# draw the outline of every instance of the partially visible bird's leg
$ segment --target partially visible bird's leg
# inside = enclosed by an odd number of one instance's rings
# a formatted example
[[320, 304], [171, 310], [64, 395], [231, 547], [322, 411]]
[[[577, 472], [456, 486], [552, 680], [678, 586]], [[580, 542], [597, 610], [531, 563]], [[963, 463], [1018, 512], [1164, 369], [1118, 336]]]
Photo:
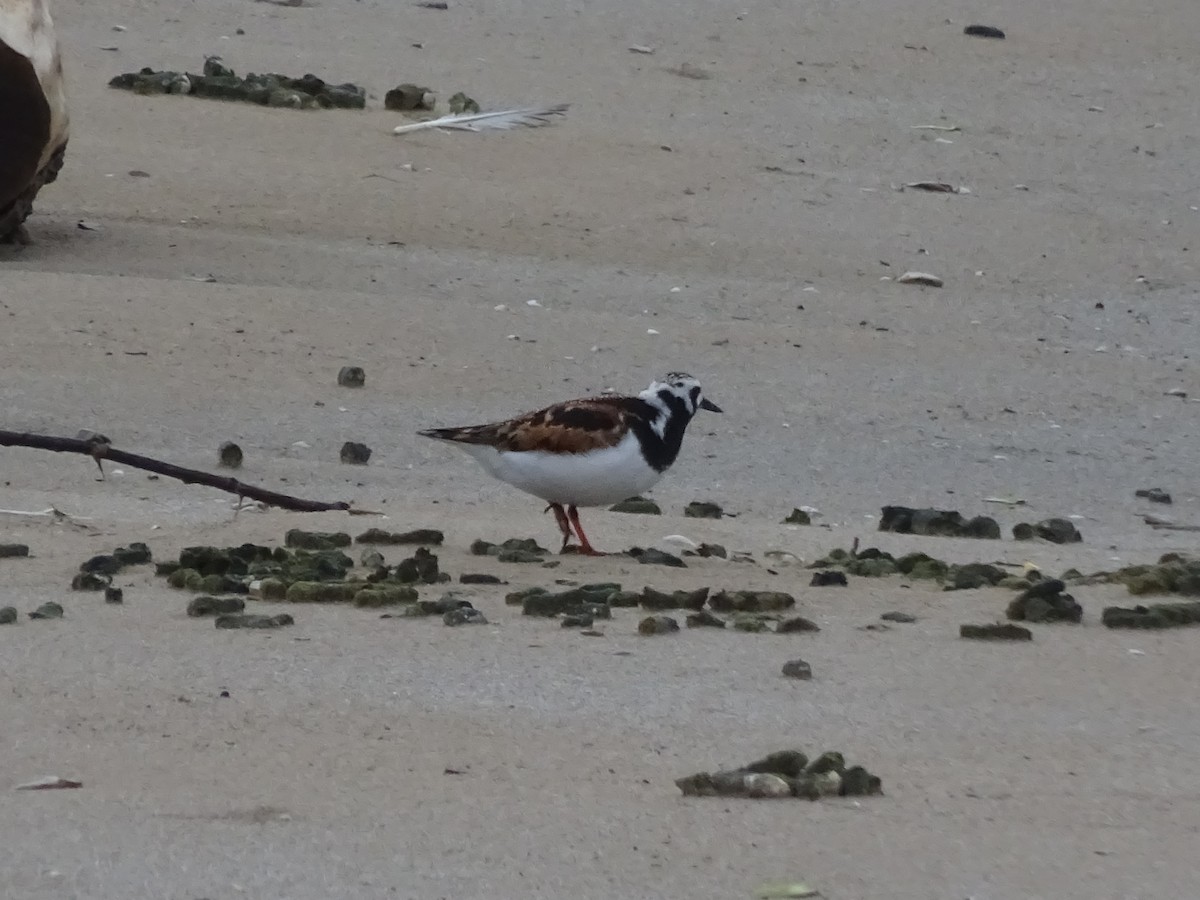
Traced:
[[570, 505], [567, 512], [570, 522], [573, 526], [580, 541], [580, 553], [584, 555], [595, 556], [604, 555], [593, 548], [582, 529], [579, 519], [578, 511], [575, 505]]
[[559, 528], [563, 535], [563, 543], [560, 552], [564, 552], [573, 536], [566, 512], [561, 504], [555, 503], [550, 503], [545, 511], [553, 511]]

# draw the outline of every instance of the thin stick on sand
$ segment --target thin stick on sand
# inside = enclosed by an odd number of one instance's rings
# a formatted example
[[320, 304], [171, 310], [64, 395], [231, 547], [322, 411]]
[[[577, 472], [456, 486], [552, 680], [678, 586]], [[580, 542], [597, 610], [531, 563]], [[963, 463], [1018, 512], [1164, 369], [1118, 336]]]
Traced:
[[183, 467], [113, 448], [110, 444], [97, 439], [87, 440], [20, 433], [0, 430], [0, 446], [20, 447], [79, 454], [92, 457], [100, 468], [103, 477], [102, 459], [104, 459], [179, 480], [185, 483], [203, 485], [286, 510], [301, 512], [346, 511], [353, 515], [370, 513], [352, 508], [350, 503], [342, 501], [331, 503], [300, 498], [243, 483], [237, 480]]

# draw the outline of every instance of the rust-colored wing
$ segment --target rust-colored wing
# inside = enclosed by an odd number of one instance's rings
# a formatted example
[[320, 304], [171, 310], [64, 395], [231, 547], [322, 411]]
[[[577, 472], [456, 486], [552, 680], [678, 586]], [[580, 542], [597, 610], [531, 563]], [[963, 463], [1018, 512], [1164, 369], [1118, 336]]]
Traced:
[[461, 443], [490, 445], [499, 450], [514, 452], [537, 451], [567, 453], [583, 453], [615, 446], [629, 431], [632, 419], [649, 415], [648, 405], [637, 397], [597, 397], [570, 401], [525, 414], [503, 422], [467, 427], [434, 429], [418, 432], [424, 436]]

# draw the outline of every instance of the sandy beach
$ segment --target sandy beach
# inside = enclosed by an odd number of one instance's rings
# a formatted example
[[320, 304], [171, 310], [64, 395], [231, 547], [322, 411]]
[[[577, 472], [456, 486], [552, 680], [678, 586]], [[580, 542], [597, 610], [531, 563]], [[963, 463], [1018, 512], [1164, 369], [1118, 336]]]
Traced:
[[[810, 587], [807, 563], [851, 543], [963, 561], [1101, 571], [1197, 550], [1197, 533], [1150, 529], [1144, 514], [1200, 525], [1200, 369], [1196, 357], [1200, 200], [1195, 3], [861, 0], [791, 2], [451, 3], [445, 11], [380, 0], [56, 3], [73, 122], [65, 169], [37, 200], [28, 247], [0, 247], [0, 429], [67, 436], [94, 429], [123, 449], [214, 472], [223, 440], [244, 448], [243, 481], [313, 499], [349, 501], [384, 518], [234, 509], [232, 496], [108, 463], [27, 449], [0, 449], [2, 510], [63, 510], [71, 521], [0, 513], [0, 542], [29, 544], [30, 558], [0, 560], [0, 605], [19, 609], [20, 623], [0, 627], [0, 893], [15, 900], [220, 900], [749, 899], [763, 882], [804, 882], [829, 900], [1156, 900], [1200, 894], [1197, 630], [1119, 631], [1100, 625], [1103, 607], [1137, 603], [1120, 584], [1077, 586], [1082, 625], [1036, 625], [1027, 644], [965, 642], [958, 625], [1002, 618], [1011, 590], [942, 591], [929, 582], [851, 577], [847, 588]], [[418, 429], [483, 422], [603, 389], [635, 392], [672, 369], [694, 373], [724, 413], [695, 419], [676, 466], [652, 493], [662, 517], [584, 510], [589, 537], [599, 548], [672, 547], [671, 534], [748, 553], [753, 563], [689, 557], [686, 569], [641, 565], [629, 557], [557, 558], [554, 569], [470, 556], [471, 541], [529, 537], [556, 548], [555, 524], [537, 501], [488, 478], [464, 453], [417, 436]], [[255, 611], [292, 613], [290, 628], [230, 632], [184, 614], [189, 597], [143, 566], [119, 573], [123, 605], [69, 587], [83, 559], [141, 540], [163, 561], [192, 545], [280, 544], [289, 528], [357, 533], [369, 527], [443, 529], [442, 571], [494, 573], [505, 585], [457, 586], [490, 623], [458, 628], [337, 604], [247, 603]], [[630, 587], [786, 590], [820, 633], [767, 635], [702, 629], [644, 638], [638, 609], [617, 609], [592, 638], [504, 603], [516, 588], [605, 581]], [[301, 111], [111, 90], [109, 78], [144, 67], [198, 70], [212, 53], [237, 71], [307, 73], [368, 88], [367, 111]], [[841, 751], [883, 778], [883, 797], [774, 801], [681, 797], [676, 777], [727, 768], [785, 747]], [[404, 81], [474, 96], [486, 109], [569, 102], [569, 115], [549, 127], [490, 133], [390, 133], [406, 117], [383, 109], [384, 92]], [[998, 519], [1002, 542], [878, 533], [881, 506], [935, 506]], [[1071, 516], [1083, 543], [1014, 542], [1013, 524]], [[13, 791], [44, 774], [82, 780], [80, 790]], [[345, 440], [373, 448], [365, 468], [338, 461]], [[720, 502], [722, 520], [685, 518], [690, 500]], [[783, 678], [781, 664], [800, 656], [813, 666], [811, 682]], [[863, 631], [891, 609], [916, 615], [916, 623]], [[799, 505], [820, 510], [812, 527], [780, 524]], [[941, 289], [896, 282], [906, 270], [938, 275]], [[1004, 41], [964, 36], [973, 21], [1005, 29]], [[365, 388], [335, 384], [344, 365], [364, 367]], [[47, 600], [65, 606], [61, 621], [24, 615]], [[948, 182], [955, 194], [897, 188], [916, 181]], [[1171, 492], [1170, 507], [1134, 496], [1152, 486]], [[393, 564], [412, 548], [382, 548]]]

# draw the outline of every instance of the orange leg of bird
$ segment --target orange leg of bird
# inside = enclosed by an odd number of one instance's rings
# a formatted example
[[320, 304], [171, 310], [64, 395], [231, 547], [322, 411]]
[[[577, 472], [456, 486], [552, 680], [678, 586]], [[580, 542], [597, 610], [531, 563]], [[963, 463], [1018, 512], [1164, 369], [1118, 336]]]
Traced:
[[580, 541], [580, 553], [584, 555], [595, 556], [604, 555], [592, 547], [588, 539], [582, 529], [579, 519], [579, 515], [576, 506], [572, 505], [568, 507], [567, 514], [572, 525]]
[[568, 517], [562, 505], [557, 503], [551, 503], [546, 509], [546, 511], [553, 511], [558, 526], [563, 535], [563, 543], [560, 552], [565, 551], [573, 535], [568, 519]]

